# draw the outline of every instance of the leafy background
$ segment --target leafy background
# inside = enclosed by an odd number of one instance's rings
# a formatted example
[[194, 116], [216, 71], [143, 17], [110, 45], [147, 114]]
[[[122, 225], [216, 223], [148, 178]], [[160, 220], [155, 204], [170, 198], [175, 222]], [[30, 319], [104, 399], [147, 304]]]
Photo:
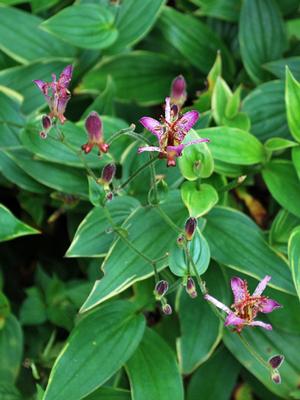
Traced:
[[[299, 347], [300, 343], [299, 297], [300, 293], [300, 83], [300, 17], [298, 0], [133, 0], [30, 1], [9, 0], [0, 2], [0, 240], [0, 360], [0, 399], [90, 400], [215, 399], [300, 399]], [[161, 206], [177, 226], [182, 226], [189, 213], [199, 218], [198, 241], [206, 253], [195, 261], [212, 294], [230, 304], [229, 281], [233, 274], [248, 278], [251, 288], [267, 273], [273, 276], [266, 293], [285, 306], [269, 317], [274, 331], [248, 330], [246, 338], [264, 358], [280, 352], [287, 358], [281, 369], [282, 385], [274, 385], [268, 374], [232, 332], [225, 329], [201, 297], [191, 300], [180, 285], [168, 298], [174, 309], [172, 316], [162, 316], [153, 296], [154, 279], [151, 267], [109, 230], [110, 224], [101, 208], [97, 206], [87, 179], [83, 162], [69, 149], [50, 139], [43, 141], [39, 136], [41, 113], [46, 110], [43, 97], [32, 83], [33, 79], [50, 80], [51, 73], [58, 74], [69, 63], [74, 64], [74, 75], [63, 133], [75, 149], [87, 141], [82, 122], [91, 110], [96, 110], [103, 118], [106, 138], [135, 122], [137, 132], [143, 132], [137, 120], [144, 115], [160, 116], [160, 108], [176, 75], [183, 74], [188, 82], [188, 107], [199, 110], [202, 116], [197, 127], [198, 134], [211, 139], [211, 144], [186, 149], [178, 167], [167, 169], [162, 162], [157, 165], [157, 174], [163, 175], [169, 189], [168, 195], [161, 191]], [[185, 269], [177, 256], [172, 257], [176, 234], [152, 207], [146, 206], [151, 174], [145, 170], [108, 206], [115, 224], [122, 225], [131, 241], [152, 260], [171, 250], [171, 257], [160, 265], [161, 276], [176, 286]], [[111, 159], [118, 165], [116, 181], [120, 185], [147, 159], [147, 155], [136, 156], [137, 143], [125, 136], [112, 144], [110, 154], [100, 159], [93, 153], [86, 157], [89, 166], [99, 175], [102, 167]], [[201, 185], [193, 167], [194, 160], [201, 160]], [[242, 185], [238, 185], [237, 177], [248, 175]]]

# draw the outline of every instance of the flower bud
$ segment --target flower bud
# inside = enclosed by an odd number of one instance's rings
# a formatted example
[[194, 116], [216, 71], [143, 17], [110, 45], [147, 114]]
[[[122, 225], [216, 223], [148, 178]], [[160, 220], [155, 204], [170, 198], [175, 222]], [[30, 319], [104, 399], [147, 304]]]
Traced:
[[191, 217], [186, 221], [185, 228], [186, 240], [191, 241], [192, 239], [197, 226], [197, 219], [193, 217]]
[[196, 298], [198, 294], [196, 288], [195, 283], [192, 277], [188, 277], [186, 285], [186, 291], [189, 295], [192, 298]]
[[281, 377], [279, 372], [277, 371], [279, 370], [274, 369], [276, 370], [273, 370], [271, 375], [272, 381], [276, 384], [280, 384], [281, 382]]
[[177, 239], [177, 245], [180, 247], [182, 247], [184, 243], [184, 237], [181, 235], [179, 235]]
[[177, 105], [180, 109], [186, 100], [187, 96], [186, 87], [186, 83], [184, 78], [182, 75], [178, 75], [173, 81], [171, 87], [171, 103]]
[[164, 280], [160, 280], [162, 281], [157, 282], [155, 286], [154, 293], [156, 298], [159, 299], [161, 298], [167, 293], [169, 286], [168, 282]]
[[166, 303], [162, 305], [162, 310], [165, 315], [171, 315], [172, 313], [172, 309], [171, 305], [170, 305], [167, 303]]
[[52, 126], [52, 122], [51, 118], [47, 115], [43, 115], [42, 119], [42, 123], [43, 131], [42, 131], [39, 133], [41, 138], [44, 139], [48, 138], [47, 137], [47, 135]]
[[268, 361], [268, 362], [273, 369], [279, 368], [282, 364], [284, 360], [284, 356], [282, 355], [274, 355], [276, 356], [272, 356]]
[[116, 167], [114, 163], [109, 163], [111, 164], [107, 164], [103, 169], [101, 175], [101, 183], [106, 185], [110, 184], [113, 179], [115, 175], [116, 169]]
[[106, 200], [108, 201], [112, 201], [114, 196], [113, 197], [113, 192], [109, 191], [106, 195]]
[[102, 135], [102, 122], [97, 112], [91, 112], [87, 118], [85, 122], [85, 127], [92, 142], [93, 141], [98, 142]]

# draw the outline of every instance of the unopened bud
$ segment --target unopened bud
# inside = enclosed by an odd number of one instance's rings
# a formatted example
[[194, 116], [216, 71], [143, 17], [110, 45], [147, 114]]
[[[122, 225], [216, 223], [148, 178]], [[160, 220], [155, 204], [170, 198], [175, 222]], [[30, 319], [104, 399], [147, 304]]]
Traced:
[[277, 371], [279, 370], [274, 369], [276, 370], [273, 370], [271, 375], [272, 381], [276, 384], [280, 384], [281, 382], [281, 377], [279, 372]]
[[97, 112], [91, 112], [87, 118], [85, 122], [85, 127], [88, 133], [90, 140], [93, 141], [98, 142], [102, 136], [102, 122]]
[[162, 310], [165, 315], [171, 315], [172, 313], [172, 309], [171, 305], [170, 305], [167, 303], [166, 303], [162, 305]]
[[186, 82], [183, 76], [179, 74], [173, 81], [171, 87], [171, 103], [177, 105], [180, 109], [184, 103], [185, 102], [187, 97], [186, 86]]
[[108, 201], [112, 201], [114, 196], [113, 195], [113, 191], [112, 193], [111, 191], [107, 193], [106, 196], [106, 200]]
[[169, 286], [168, 282], [164, 280], [160, 280], [162, 281], [157, 282], [155, 286], [154, 293], [156, 298], [159, 299], [160, 299], [167, 293]]
[[39, 133], [41, 138], [44, 139], [48, 138], [47, 137], [47, 135], [52, 126], [52, 122], [51, 118], [47, 115], [44, 115], [42, 118], [42, 123], [43, 131], [42, 131]]
[[279, 368], [282, 364], [284, 360], [284, 356], [282, 355], [276, 355], [272, 357], [268, 360], [268, 362], [273, 369]]
[[197, 219], [193, 217], [190, 217], [186, 222], [185, 226], [185, 230], [186, 240], [191, 241], [192, 239], [197, 226]]
[[178, 235], [177, 241], [177, 245], [181, 247], [183, 246], [184, 242], [184, 238], [181, 234], [179, 237]]
[[101, 183], [106, 185], [110, 184], [114, 177], [116, 172], [116, 167], [114, 163], [109, 163], [111, 164], [107, 164], [103, 169], [101, 175]]
[[186, 285], [186, 291], [189, 295], [192, 298], [196, 298], [198, 294], [196, 288], [195, 283], [192, 277], [188, 277]]

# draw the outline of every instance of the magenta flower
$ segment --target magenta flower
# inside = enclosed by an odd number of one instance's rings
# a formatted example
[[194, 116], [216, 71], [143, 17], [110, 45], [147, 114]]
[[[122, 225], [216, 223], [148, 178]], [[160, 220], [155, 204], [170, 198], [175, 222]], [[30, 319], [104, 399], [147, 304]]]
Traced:
[[50, 110], [49, 118], [58, 118], [63, 125], [66, 119], [63, 114], [64, 114], [67, 104], [71, 96], [68, 87], [72, 77], [73, 68], [71, 64], [64, 68], [64, 69], [60, 75], [58, 80], [56, 80], [56, 75], [54, 74], [52, 75], [53, 81], [48, 83], [41, 80], [34, 80], [34, 82], [43, 94], [49, 106]]
[[171, 93], [170, 95], [171, 99], [171, 103], [174, 104], [180, 108], [182, 107], [185, 102], [187, 97], [186, 86], [186, 82], [183, 76], [179, 74], [173, 81], [171, 85]]
[[146, 151], [151, 151], [159, 152], [159, 158], [167, 158], [167, 166], [176, 166], [176, 157], [180, 157], [184, 148], [191, 145], [209, 141], [209, 139], [199, 139], [183, 144], [182, 142], [187, 134], [197, 121], [199, 117], [199, 113], [196, 111], [188, 111], [182, 115], [178, 113], [178, 108], [175, 104], [171, 106], [169, 97], [166, 98], [165, 113], [165, 117], [163, 118], [161, 123], [155, 119], [147, 116], [141, 118], [140, 122], [143, 126], [157, 137], [160, 146], [147, 146], [138, 148], [138, 153]]
[[233, 277], [231, 280], [231, 286], [234, 297], [234, 304], [231, 306], [233, 311], [225, 305], [207, 293], [204, 298], [212, 303], [217, 307], [224, 311], [227, 315], [225, 322], [225, 326], [234, 325], [237, 332], [241, 332], [245, 326], [259, 326], [268, 330], [272, 330], [272, 325], [263, 322], [254, 320], [259, 312], [265, 313], [269, 313], [282, 306], [274, 300], [270, 299], [262, 295], [262, 294], [272, 276], [266, 275], [260, 282], [252, 295], [249, 294], [248, 289], [247, 281], [243, 280], [238, 277]]
[[86, 154], [90, 152], [94, 146], [98, 146], [99, 152], [107, 153], [109, 146], [108, 144], [104, 143], [103, 132], [103, 127], [101, 119], [97, 112], [91, 112], [87, 118], [85, 122], [85, 127], [88, 134], [88, 141], [86, 144], [82, 145], [82, 149]]

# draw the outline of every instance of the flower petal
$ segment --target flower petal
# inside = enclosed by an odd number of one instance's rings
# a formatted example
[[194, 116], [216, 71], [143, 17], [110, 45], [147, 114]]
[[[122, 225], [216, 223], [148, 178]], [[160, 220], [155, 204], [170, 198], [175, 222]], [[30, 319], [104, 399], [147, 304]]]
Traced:
[[232, 312], [230, 312], [230, 313], [226, 318], [225, 322], [225, 326], [232, 325], [238, 326], [241, 325], [245, 325], [245, 320], [237, 316]]
[[160, 140], [160, 138], [163, 132], [163, 128], [159, 121], [153, 118], [144, 116], [146, 117], [142, 117], [139, 121], [144, 127], [152, 133]]
[[138, 148], [138, 153], [143, 153], [141, 152], [147, 151], [151, 152], [154, 151], [161, 152], [161, 149], [159, 147], [153, 146], [144, 146], [146, 147], [142, 147]]
[[259, 326], [267, 330], [272, 330], [272, 325], [270, 324], [265, 323], [261, 321], [252, 321], [252, 322], [248, 324], [251, 326]]
[[69, 66], [66, 66], [60, 75], [59, 79], [59, 83], [66, 88], [67, 88], [72, 78], [73, 68], [73, 66], [71, 65], [67, 65]]
[[260, 296], [266, 287], [268, 283], [271, 279], [271, 276], [268, 275], [264, 277], [257, 286], [252, 296]]
[[182, 115], [182, 116], [178, 121], [176, 124], [176, 128], [177, 127], [179, 131], [183, 131], [185, 134], [192, 128], [199, 118], [199, 114], [198, 111], [192, 110], [193, 111], [189, 111]]
[[35, 80], [33, 81], [42, 92], [44, 95], [45, 93], [44, 89], [45, 87], [46, 85], [47, 87], [47, 83], [41, 80]]
[[276, 301], [272, 299], [267, 299], [263, 302], [261, 312], [265, 313], [269, 313], [273, 311], [275, 309], [283, 307]]
[[169, 123], [171, 123], [171, 112], [170, 97], [167, 97], [165, 100], [165, 120]]
[[232, 314], [232, 312], [227, 306], [216, 299], [208, 294], [205, 294], [204, 297], [205, 300], [209, 301], [217, 307], [222, 310], [228, 314]]
[[237, 303], [241, 301], [245, 300], [248, 291], [247, 288], [247, 282], [238, 277], [233, 277], [231, 280], [231, 286], [234, 297], [234, 303]]

